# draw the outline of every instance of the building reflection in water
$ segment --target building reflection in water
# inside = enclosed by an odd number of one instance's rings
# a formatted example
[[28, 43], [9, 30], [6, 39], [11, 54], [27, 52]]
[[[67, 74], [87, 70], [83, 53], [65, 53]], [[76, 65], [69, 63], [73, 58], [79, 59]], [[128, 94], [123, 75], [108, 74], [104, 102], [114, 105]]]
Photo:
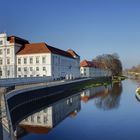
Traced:
[[107, 110], [111, 109], [116, 108], [119, 106], [120, 100], [120, 96], [122, 92], [122, 84], [120, 83], [115, 83], [112, 85], [108, 85], [107, 87], [103, 86], [93, 88], [89, 89], [86, 90], [82, 92], [81, 96], [81, 100], [85, 102], [85, 103], [90, 100], [93, 99], [94, 99], [96, 107], [101, 108], [99, 109]]
[[46, 108], [42, 109], [42, 110], [31, 115], [27, 117], [27, 118], [20, 122], [19, 126], [17, 128], [17, 136], [19, 136], [24, 135], [29, 133], [46, 134], [62, 121], [68, 117], [69, 116], [74, 117], [80, 111], [81, 107], [81, 100], [86, 103], [87, 102], [90, 100], [94, 99], [96, 107], [101, 108], [99, 109], [107, 110], [111, 109], [116, 108], [119, 106], [120, 98], [120, 96], [122, 92], [122, 87], [121, 83], [116, 83], [112, 85], [108, 85], [107, 87], [103, 86], [91, 88], [83, 91], [79, 94], [78, 93], [72, 96], [70, 96], [64, 99], [60, 100], [56, 102], [52, 105]]
[[42, 134], [47, 133], [54, 127], [67, 117], [69, 116], [74, 117], [80, 110], [81, 109], [80, 96], [79, 94], [72, 96], [62, 100], [55, 103], [51, 106], [44, 109], [28, 117], [21, 122], [20, 123], [17, 130], [18, 130], [17, 133], [21, 133], [16, 135], [20, 135], [22, 132], [31, 133], [38, 133]]

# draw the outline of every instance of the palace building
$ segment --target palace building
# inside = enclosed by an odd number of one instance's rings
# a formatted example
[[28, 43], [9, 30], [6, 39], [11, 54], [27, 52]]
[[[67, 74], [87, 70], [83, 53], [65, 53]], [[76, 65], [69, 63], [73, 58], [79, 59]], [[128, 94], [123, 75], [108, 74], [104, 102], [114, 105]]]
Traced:
[[65, 78], [72, 79], [80, 77], [80, 66], [79, 68], [80, 62], [80, 56], [74, 51], [70, 49], [70, 50], [66, 51], [53, 47], [43, 42], [44, 43], [31, 43], [27, 40], [14, 36], [9, 36], [5, 33], [1, 34], [0, 35], [0, 78], [5, 78], [26, 77], [37, 77], [50, 76], [54, 79], [60, 79]]

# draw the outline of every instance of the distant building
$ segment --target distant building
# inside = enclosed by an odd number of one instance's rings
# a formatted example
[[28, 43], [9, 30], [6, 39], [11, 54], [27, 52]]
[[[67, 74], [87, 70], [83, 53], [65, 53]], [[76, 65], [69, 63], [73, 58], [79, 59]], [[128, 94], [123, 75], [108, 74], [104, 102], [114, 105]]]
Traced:
[[106, 69], [102, 69], [99, 67], [98, 67], [97, 63], [95, 63], [91, 61], [83, 60], [82, 62], [81, 60], [80, 67], [80, 71], [81, 77], [103, 77], [107, 76], [105, 77], [111, 76], [111, 71], [110, 71]]
[[1, 34], [0, 35], [0, 78], [4, 78], [25, 77], [35, 77], [52, 76], [53, 79], [66, 78], [73, 79], [71, 78], [76, 78], [80, 77], [80, 67], [79, 69], [80, 61], [80, 57], [76, 52], [72, 50], [64, 51], [54, 47], [50, 46], [45, 43], [29, 43], [29, 41], [23, 39], [15, 36], [9, 36], [5, 33]]
[[35, 133], [48, 133], [51, 129], [57, 125], [67, 117], [69, 116], [73, 117], [74, 116], [79, 112], [81, 108], [80, 95], [76, 95], [69, 97], [63, 100], [57, 102], [51, 106], [36, 113], [28, 117], [21, 122], [20, 122], [19, 126], [24, 129], [26, 130], [24, 131]]

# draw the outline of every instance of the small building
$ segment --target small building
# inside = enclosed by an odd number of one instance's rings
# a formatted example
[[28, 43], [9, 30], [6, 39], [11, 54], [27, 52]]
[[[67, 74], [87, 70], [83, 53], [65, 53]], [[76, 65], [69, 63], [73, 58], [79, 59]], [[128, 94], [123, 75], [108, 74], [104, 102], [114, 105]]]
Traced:
[[5, 78], [26, 77], [36, 77], [51, 76], [53, 80], [54, 79], [61, 79], [63, 78], [72, 79], [80, 77], [80, 66], [79, 68], [80, 62], [80, 56], [74, 51], [70, 49], [67, 51], [62, 50], [51, 46], [45, 43], [31, 43], [27, 40], [14, 36], [9, 36], [5, 33], [2, 34], [0, 34], [0, 78]]
[[110, 70], [100, 68], [97, 63], [91, 61], [83, 60], [82, 62], [81, 60], [80, 67], [80, 71], [81, 77], [107, 77], [111, 76], [111, 71], [108, 71]]

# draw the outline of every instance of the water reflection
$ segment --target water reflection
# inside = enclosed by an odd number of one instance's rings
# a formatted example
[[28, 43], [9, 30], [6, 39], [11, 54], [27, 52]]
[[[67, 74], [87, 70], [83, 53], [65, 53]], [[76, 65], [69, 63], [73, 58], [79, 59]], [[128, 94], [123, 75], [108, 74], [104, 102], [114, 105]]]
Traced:
[[112, 85], [106, 86], [108, 87], [102, 86], [98, 87], [89, 89], [82, 92], [84, 93], [81, 94], [81, 98], [85, 103], [90, 100], [94, 98], [95, 103], [96, 107], [101, 108], [99, 109], [107, 110], [111, 109], [116, 108], [119, 106], [120, 100], [120, 96], [122, 92], [122, 84], [120, 83], [115, 83]]
[[120, 102], [120, 98], [122, 91], [122, 84], [120, 83], [116, 83], [112, 85], [108, 85], [107, 87], [103, 86], [91, 88], [83, 91], [79, 93], [63, 98], [57, 101], [49, 106], [45, 107], [39, 111], [37, 108], [37, 112], [27, 117], [19, 123], [16, 130], [18, 138], [20, 139], [21, 137], [26, 135], [30, 135], [30, 133], [41, 134], [46, 134], [50, 132], [53, 128], [68, 117], [75, 117], [77, 114], [81, 109], [81, 101], [85, 103], [86, 103], [93, 100], [97, 108], [105, 110], [113, 109], [118, 107]]
[[18, 131], [18, 135], [29, 133], [38, 133], [38, 134], [42, 133], [47, 133], [54, 127], [67, 117], [69, 116], [73, 117], [80, 111], [81, 107], [80, 99], [80, 95], [79, 94], [77, 95], [71, 96], [67, 98], [57, 102], [51, 106], [48, 107], [32, 115], [31, 115], [25, 119], [21, 122], [20, 123], [17, 129]]
[[123, 84], [119, 83], [120, 84], [117, 83], [113, 84], [113, 85], [111, 90], [108, 90], [108, 94], [104, 94], [106, 93], [104, 92], [103, 96], [100, 97], [95, 99], [95, 103], [97, 107], [104, 110], [108, 110], [116, 108], [118, 108], [120, 104], [120, 99], [122, 91], [122, 85]]

